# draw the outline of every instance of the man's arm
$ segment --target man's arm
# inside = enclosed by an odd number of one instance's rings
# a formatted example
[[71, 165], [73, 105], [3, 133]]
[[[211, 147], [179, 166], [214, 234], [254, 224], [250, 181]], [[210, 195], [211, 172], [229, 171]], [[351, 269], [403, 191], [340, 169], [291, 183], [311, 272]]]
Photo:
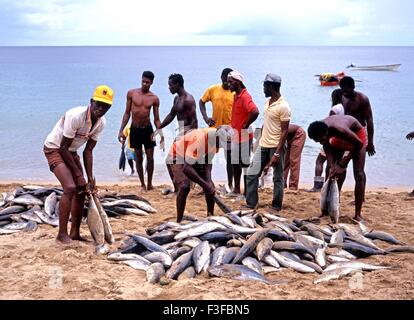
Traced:
[[174, 100], [174, 104], [170, 111], [170, 112], [162, 122], [159, 127], [158, 129], [161, 129], [167, 126], [173, 121], [177, 114], [176, 109], [176, 104], [177, 96]]
[[364, 110], [364, 116], [367, 122], [368, 143], [367, 147], [367, 151], [370, 157], [376, 154], [375, 147], [373, 142], [374, 132], [374, 127], [372, 111], [370, 103], [368, 98], [367, 97], [364, 104], [365, 106], [363, 110]]
[[199, 103], [200, 110], [204, 120], [209, 127], [210, 125], [210, 127], [215, 125], [215, 121], [207, 115], [206, 106], [202, 99], [201, 100], [200, 98]]
[[159, 107], [160, 105], [159, 100], [160, 99], [156, 98], [153, 105], [153, 106], [154, 124], [157, 130], [161, 125], [161, 122], [159, 116]]
[[85, 186], [86, 182], [83, 176], [83, 172], [82, 171], [76, 164], [69, 150], [68, 150], [70, 146], [72, 143], [73, 139], [63, 136], [62, 139], [59, 150], [60, 155], [71, 172], [73, 177], [74, 177], [76, 186], [81, 187]]
[[84, 150], [83, 155], [83, 160], [86, 173], [88, 179], [88, 183], [90, 184], [92, 183], [94, 179], [93, 172], [93, 152], [92, 152], [95, 147], [97, 143], [97, 141], [92, 139], [89, 139]]
[[265, 170], [265, 174], [267, 174], [267, 172], [270, 167], [275, 165], [279, 162], [280, 158], [280, 154], [285, 145], [287, 138], [289, 130], [289, 125], [290, 121], [282, 121], [281, 124], [281, 135], [279, 141], [278, 146], [270, 161], [265, 167], [264, 172]]
[[129, 92], [128, 91], [127, 98], [126, 107], [122, 120], [118, 136], [118, 140], [122, 143], [123, 140], [124, 142], [126, 138], [123, 132], [124, 129], [129, 120], [131, 111], [132, 99], [132, 94]]
[[256, 108], [255, 108], [248, 113], [248, 117], [243, 127], [243, 129], [248, 129], [251, 124], [258, 118], [259, 114], [259, 110]]

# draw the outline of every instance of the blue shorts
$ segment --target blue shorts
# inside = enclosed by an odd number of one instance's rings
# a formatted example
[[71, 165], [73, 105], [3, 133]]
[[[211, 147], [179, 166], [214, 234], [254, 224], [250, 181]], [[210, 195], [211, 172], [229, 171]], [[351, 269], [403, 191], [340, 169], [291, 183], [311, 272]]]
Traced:
[[126, 150], [126, 156], [127, 160], [132, 160], [136, 161], [137, 160], [136, 157], [135, 151], [134, 151], [127, 147]]

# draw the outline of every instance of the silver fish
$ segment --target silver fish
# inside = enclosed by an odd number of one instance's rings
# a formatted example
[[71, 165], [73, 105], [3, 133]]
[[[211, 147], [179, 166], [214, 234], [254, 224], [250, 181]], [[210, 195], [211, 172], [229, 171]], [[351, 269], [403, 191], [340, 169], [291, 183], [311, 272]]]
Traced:
[[252, 252], [255, 250], [259, 242], [265, 238], [270, 229], [265, 229], [258, 231], [252, 235], [240, 249], [233, 261], [231, 262], [235, 264], [241, 261], [246, 257]]
[[233, 239], [229, 240], [226, 244], [227, 247], [242, 247], [244, 243], [244, 242], [240, 240], [242, 239]]
[[12, 206], [5, 208], [1, 210], [0, 211], [0, 215], [13, 214], [22, 212], [27, 210], [26, 207], [18, 205], [13, 205], [15, 206]]
[[[105, 237], [103, 224], [97, 208], [93, 198], [90, 198], [89, 203], [87, 219], [87, 224], [89, 228], [91, 234], [94, 240], [97, 245], [103, 245], [105, 242]], [[42, 220], [43, 220], [41, 216], [39, 216]]]
[[194, 269], [195, 268], [191, 266], [187, 268], [178, 276], [177, 280], [191, 279], [196, 277], [196, 273]]
[[167, 272], [166, 277], [170, 279], [177, 279], [178, 276], [187, 268], [191, 265], [193, 252], [191, 251], [189, 252], [184, 254], [179, 257], [175, 260], [170, 268]]
[[264, 273], [262, 268], [259, 262], [255, 259], [251, 257], [247, 257], [242, 260], [242, 264], [247, 267], [257, 272], [258, 273], [263, 275]]
[[401, 246], [387, 249], [386, 252], [389, 253], [414, 253], [414, 246], [410, 246], [406, 245], [405, 246]]
[[153, 263], [158, 263], [156, 262], [162, 263], [163, 266], [167, 268], [168, 268], [172, 265], [173, 261], [172, 257], [170, 255], [163, 252], [152, 252], [142, 257]]
[[259, 261], [262, 261], [265, 256], [269, 255], [273, 245], [273, 241], [269, 238], [265, 238], [259, 242], [256, 248], [256, 255]]
[[34, 213], [39, 217], [42, 222], [53, 226], [56, 227], [59, 225], [59, 219], [56, 217], [52, 217], [42, 210], [34, 210]]
[[340, 206], [339, 197], [339, 190], [338, 185], [336, 180], [335, 179], [331, 181], [331, 182], [327, 197], [328, 213], [333, 223], [338, 223], [340, 214], [339, 210]]
[[131, 253], [125, 253], [116, 252], [108, 254], [107, 259], [109, 260], [116, 261], [135, 260], [141, 260], [145, 263], [150, 263], [150, 261], [143, 257], [137, 254]]
[[322, 268], [325, 268], [327, 264], [326, 262], [325, 247], [323, 248], [318, 248], [316, 252], [315, 259], [316, 263]]
[[325, 181], [321, 190], [320, 197], [320, 206], [321, 214], [324, 215], [328, 215], [328, 203], [327, 201], [330, 184], [331, 179], [330, 181], [329, 179]]
[[111, 207], [123, 205], [128, 205], [145, 211], [149, 213], [155, 213], [158, 211], [157, 210], [147, 203], [143, 201], [137, 200], [127, 199], [123, 199], [121, 200], [117, 200], [109, 202], [102, 203], [103, 208], [104, 207]]
[[138, 235], [130, 235], [136, 242], [142, 245], [150, 251], [155, 252], [162, 252], [168, 255], [169, 255], [168, 251], [161, 246], [154, 242], [142, 236]]
[[214, 250], [212, 254], [211, 255], [211, 260], [210, 265], [212, 266], [216, 266], [221, 265], [226, 251], [226, 247], [222, 246]]
[[321, 276], [314, 280], [313, 284], [317, 284], [330, 281], [332, 280], [336, 280], [349, 275], [352, 275], [361, 271], [362, 270], [348, 267], [342, 267], [344, 268], [340, 268], [326, 272], [324, 272]]
[[161, 278], [165, 273], [165, 271], [164, 266], [160, 263], [153, 263], [147, 268], [146, 273], [146, 277], [148, 282], [154, 284], [159, 282]]
[[329, 265], [325, 270], [326, 271], [334, 270], [334, 269], [347, 267], [351, 268], [358, 269], [365, 271], [372, 271], [385, 269], [389, 269], [392, 267], [386, 266], [381, 266], [373, 265], [357, 261], [349, 261], [345, 262], [340, 262], [333, 264]]
[[314, 269], [296, 261], [286, 258], [274, 251], [271, 251], [271, 255], [277, 260], [280, 265], [286, 267], [286, 268], [290, 268], [296, 271], [303, 273], [314, 273], [315, 271]]
[[340, 245], [344, 242], [345, 234], [343, 230], [341, 229], [333, 233], [333, 234], [330, 240], [330, 244], [336, 245]]
[[259, 281], [263, 282], [267, 284], [271, 284], [264, 276], [243, 265], [227, 264], [219, 266], [211, 267], [208, 270], [210, 276], [221, 277], [244, 281]]
[[392, 235], [385, 232], [379, 231], [372, 231], [370, 232], [365, 234], [365, 237], [374, 240], [380, 240], [391, 244], [400, 245], [404, 245], [404, 243], [403, 243], [392, 236]]
[[191, 237], [195, 236], [199, 236], [213, 231], [217, 231], [219, 230], [223, 231], [227, 229], [226, 227], [221, 224], [217, 222], [206, 222], [204, 223], [191, 229], [186, 230], [182, 231], [175, 236], [175, 240], [180, 240]]
[[53, 192], [48, 196], [46, 198], [44, 204], [44, 211], [50, 216], [54, 214], [56, 205], [57, 203], [57, 197], [55, 192]]
[[264, 262], [268, 265], [276, 268], [280, 268], [280, 265], [278, 261], [270, 252], [268, 255], [263, 258], [263, 262]]
[[270, 266], [263, 266], [262, 268], [264, 275], [268, 275], [267, 274], [279, 272], [282, 269]]
[[150, 263], [148, 262], [144, 262], [143, 260], [139, 260], [136, 259], [132, 260], [124, 260], [119, 262], [126, 265], [127, 265], [137, 270], [140, 270], [147, 271], [150, 266]]
[[98, 212], [102, 221], [104, 232], [105, 240], [110, 244], [114, 243], [115, 241], [112, 231], [111, 225], [110, 225], [108, 217], [105, 211], [102, 206], [100, 201], [96, 194], [93, 194], [92, 196], [96, 206], [98, 210]]
[[206, 264], [209, 265], [210, 261], [210, 248], [209, 243], [208, 241], [204, 241], [194, 248], [192, 257], [193, 261], [193, 264], [195, 268], [196, 273], [198, 274], [205, 268]]
[[31, 195], [27, 194], [22, 196], [14, 198], [11, 202], [18, 205], [26, 205], [24, 206], [32, 205], [30, 206], [37, 205], [41, 206], [44, 204], [43, 201]]

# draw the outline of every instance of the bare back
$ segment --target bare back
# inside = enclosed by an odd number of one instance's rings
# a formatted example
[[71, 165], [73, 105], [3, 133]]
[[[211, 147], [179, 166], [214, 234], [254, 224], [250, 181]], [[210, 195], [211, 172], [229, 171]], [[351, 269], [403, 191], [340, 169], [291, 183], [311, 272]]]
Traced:
[[174, 104], [173, 108], [177, 116], [177, 120], [179, 121], [180, 131], [183, 129], [186, 132], [192, 129], [198, 128], [198, 125], [196, 113], [196, 104], [195, 100], [192, 95], [187, 92], [181, 96], [176, 96], [174, 100]]
[[360, 129], [364, 128], [362, 126], [356, 118], [352, 116], [346, 115], [332, 115], [334, 116], [330, 116], [323, 120], [323, 122], [327, 124], [329, 128], [329, 136], [336, 136], [338, 132], [339, 134], [343, 133], [349, 130], [355, 133], [357, 133]]
[[355, 91], [355, 95], [353, 99], [346, 98], [345, 96], [342, 96], [342, 104], [344, 107], [345, 114], [355, 117], [359, 121], [362, 126], [366, 126], [367, 124], [369, 115], [372, 113], [370, 103], [368, 97], [363, 94], [359, 92]]
[[159, 98], [153, 93], [151, 91], [147, 92], [142, 92], [142, 89], [139, 88], [130, 90], [127, 95], [127, 112], [130, 107], [130, 112], [132, 119], [132, 127], [147, 127], [151, 125], [150, 117], [151, 107], [159, 108]]

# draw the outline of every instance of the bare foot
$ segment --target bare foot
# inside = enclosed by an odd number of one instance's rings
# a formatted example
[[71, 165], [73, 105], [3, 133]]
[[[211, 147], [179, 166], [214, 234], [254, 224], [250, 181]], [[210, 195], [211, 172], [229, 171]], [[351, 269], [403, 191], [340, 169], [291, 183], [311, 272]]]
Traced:
[[156, 189], [151, 185], [148, 185], [147, 190], [148, 191]]
[[144, 185], [143, 184], [140, 188], [140, 192], [144, 193], [147, 192], [147, 187]]
[[57, 238], [56, 236], [56, 241], [60, 242], [59, 243], [65, 244], [69, 244], [73, 241], [72, 240], [67, 234], [58, 234]]
[[355, 215], [353, 219], [362, 223], [366, 222], [365, 221], [361, 215]]
[[71, 234], [70, 238], [73, 240], [78, 241], [87, 242], [88, 240], [80, 236], [80, 234], [76, 235], [74, 235], [72, 236]]

